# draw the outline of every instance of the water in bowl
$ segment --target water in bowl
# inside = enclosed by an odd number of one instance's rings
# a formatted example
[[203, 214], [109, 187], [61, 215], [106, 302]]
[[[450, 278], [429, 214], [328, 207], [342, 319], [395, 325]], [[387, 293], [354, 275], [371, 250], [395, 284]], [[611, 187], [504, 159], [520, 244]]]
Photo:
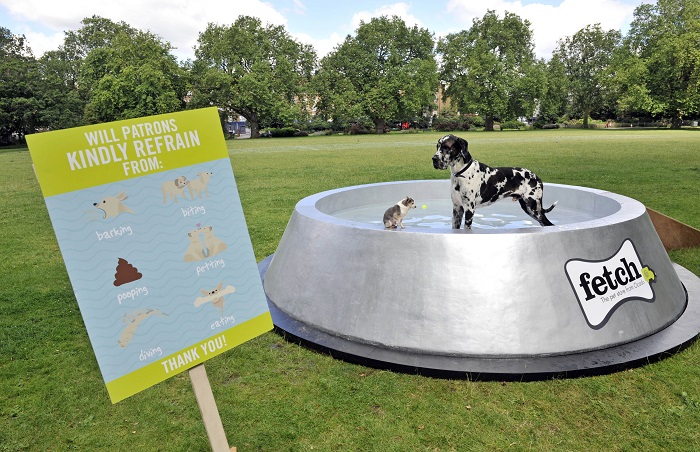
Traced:
[[[472, 225], [472, 229], [513, 229], [539, 226], [537, 222], [525, 214], [520, 207], [519, 203], [508, 200], [502, 200], [489, 206], [476, 209]], [[451, 229], [452, 204], [449, 199], [436, 199], [420, 200], [416, 199], [417, 208], [411, 210], [403, 220], [404, 227], [414, 227], [432, 229]], [[341, 219], [374, 225], [383, 226], [382, 218], [384, 213], [389, 206], [385, 204], [368, 204], [335, 212], [332, 215]], [[597, 219], [592, 213], [568, 208], [558, 204], [547, 216], [554, 225], [572, 224]]]

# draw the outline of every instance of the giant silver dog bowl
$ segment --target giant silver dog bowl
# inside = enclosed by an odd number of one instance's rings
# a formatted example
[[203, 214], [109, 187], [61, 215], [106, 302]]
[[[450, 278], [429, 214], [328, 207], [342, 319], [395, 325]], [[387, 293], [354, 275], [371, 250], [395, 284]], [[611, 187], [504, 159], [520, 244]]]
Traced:
[[[506, 200], [478, 210], [471, 230], [452, 230], [448, 180], [385, 183], [342, 188], [307, 197], [297, 204], [275, 254], [259, 264], [275, 325], [293, 336], [346, 356], [400, 366], [463, 372], [504, 373], [561, 373], [597, 367], [597, 362], [620, 362], [648, 358], [692, 341], [700, 330], [697, 313], [698, 277], [671, 262], [642, 204], [625, 196], [594, 189], [546, 183], [544, 204], [559, 203], [548, 216], [555, 226], [543, 228], [532, 221], [517, 204]], [[624, 272], [635, 273], [627, 261], [616, 260], [616, 253], [632, 248], [656, 277], [647, 281], [653, 295], [627, 299], [621, 294], [607, 306], [591, 287], [610, 296], [614, 291], [603, 277], [571, 275], [576, 263], [603, 262], [615, 287], [615, 267], [623, 267], [620, 281], [629, 281]], [[415, 198], [417, 207], [404, 218], [405, 229], [386, 230], [381, 221], [384, 210], [407, 195]], [[580, 296], [585, 278], [588, 290], [607, 313], [596, 317], [585, 309], [587, 301]], [[674, 328], [685, 327], [682, 335], [672, 334]], [[687, 310], [690, 291], [693, 309]], [[611, 352], [627, 358], [610, 358]]]

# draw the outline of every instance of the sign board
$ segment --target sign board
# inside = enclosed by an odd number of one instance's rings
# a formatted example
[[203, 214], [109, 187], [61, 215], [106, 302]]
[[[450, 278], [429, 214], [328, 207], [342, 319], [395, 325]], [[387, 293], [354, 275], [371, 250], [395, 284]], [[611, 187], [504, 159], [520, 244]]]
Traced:
[[216, 108], [208, 108], [49, 132], [27, 136], [30, 152], [68, 273], [109, 395], [114, 403], [199, 364], [273, 328]]

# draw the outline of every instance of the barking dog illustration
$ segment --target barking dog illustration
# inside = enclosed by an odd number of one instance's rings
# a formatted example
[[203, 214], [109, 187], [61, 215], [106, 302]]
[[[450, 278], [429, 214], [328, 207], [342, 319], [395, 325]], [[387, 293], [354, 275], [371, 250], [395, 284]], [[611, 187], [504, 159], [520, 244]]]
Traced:
[[184, 189], [189, 183], [185, 176], [180, 176], [175, 179], [167, 181], [162, 184], [163, 203], [165, 204], [169, 196], [172, 201], [177, 202], [177, 196], [180, 195], [183, 199], [187, 199], [185, 195]]
[[128, 198], [124, 191], [115, 196], [105, 197], [102, 201], [93, 203], [93, 206], [103, 211], [103, 219], [116, 217], [123, 212], [136, 213], [122, 202]]
[[545, 214], [555, 208], [556, 202], [546, 210], [542, 206], [543, 184], [539, 177], [527, 169], [506, 167], [492, 168], [472, 158], [468, 150], [468, 141], [453, 135], [446, 135], [437, 142], [437, 150], [432, 159], [434, 168], [441, 170], [451, 168], [451, 196], [453, 204], [452, 229], [460, 229], [463, 219], [466, 229], [471, 228], [475, 207], [486, 206], [507, 197], [519, 202], [522, 209], [542, 226], [553, 226]]
[[404, 228], [402, 221], [407, 214], [411, 209], [416, 208], [414, 200], [408, 196], [393, 206], [386, 210], [383, 217], [383, 221], [385, 228], [398, 228], [396, 227]]

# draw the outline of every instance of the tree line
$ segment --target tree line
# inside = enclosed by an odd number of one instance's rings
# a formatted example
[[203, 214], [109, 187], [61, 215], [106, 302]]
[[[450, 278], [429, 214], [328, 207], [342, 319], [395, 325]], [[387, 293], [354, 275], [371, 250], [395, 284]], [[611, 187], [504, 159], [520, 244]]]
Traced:
[[438, 94], [451, 105], [439, 113], [462, 121], [477, 114], [487, 130], [493, 130], [494, 122], [535, 117], [544, 123], [557, 122], [565, 118], [580, 118], [586, 127], [590, 119], [615, 119], [634, 118], [667, 122], [678, 129], [684, 119], [697, 118], [700, 112], [700, 0], [658, 0], [656, 4], [644, 4], [636, 8], [629, 32], [624, 37], [619, 30], [603, 30], [599, 24], [590, 25], [559, 41], [549, 60], [535, 58], [531, 23], [508, 11], [501, 18], [492, 10], [473, 22], [471, 28], [436, 39], [428, 29], [407, 26], [399, 17], [379, 17], [366, 22], [320, 60], [311, 46], [297, 42], [280, 26], [264, 25], [256, 18], [241, 15], [232, 25], [210, 25], [198, 36], [194, 61], [177, 62], [171, 44], [156, 35], [97, 16], [83, 19], [79, 30], [66, 32], [62, 46], [35, 59], [25, 39], [0, 26], [0, 144], [39, 130], [51, 130], [216, 105], [223, 117], [244, 115], [255, 138], [262, 128], [319, 124], [341, 130], [352, 128], [381, 132], [397, 121], [430, 124]]

